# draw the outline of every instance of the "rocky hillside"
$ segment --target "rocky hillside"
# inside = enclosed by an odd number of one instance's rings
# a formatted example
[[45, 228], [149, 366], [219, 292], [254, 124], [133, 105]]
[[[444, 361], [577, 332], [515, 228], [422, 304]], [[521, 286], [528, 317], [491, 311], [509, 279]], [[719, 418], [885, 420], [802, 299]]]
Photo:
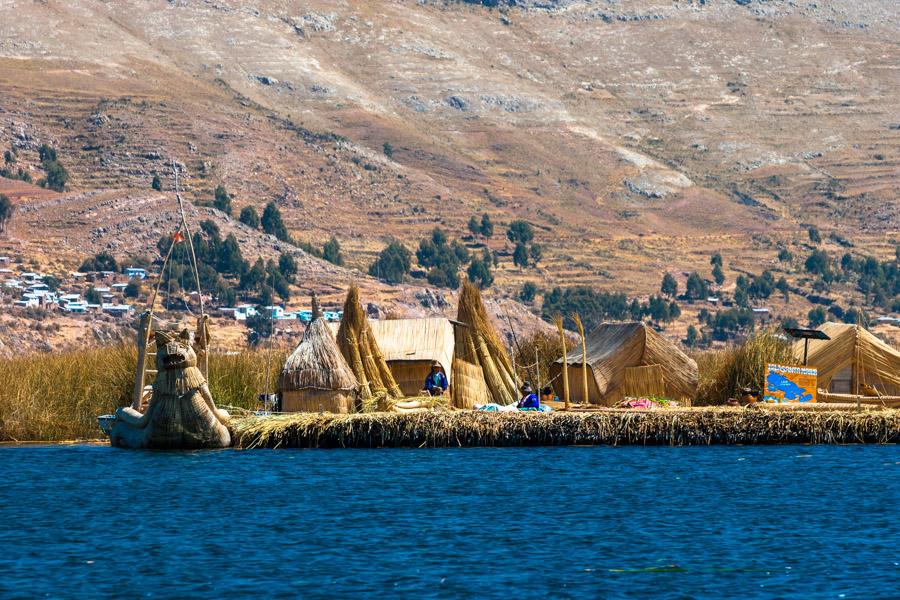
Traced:
[[[462, 236], [470, 216], [489, 213], [499, 229], [489, 245], [501, 254], [496, 293], [512, 293], [528, 280], [543, 286], [586, 284], [635, 296], [657, 292], [662, 271], [708, 270], [709, 255], [720, 250], [732, 277], [774, 265], [778, 244], [796, 247], [810, 224], [882, 259], [892, 255], [898, 238], [900, 165], [900, 4], [889, 0], [839, 0], [823, 3], [772, 0], [562, 1], [493, 2], [318, 0], [300, 4], [278, 0], [0, 1], [0, 147], [16, 149], [17, 166], [41, 176], [37, 148], [51, 143], [71, 175], [65, 195], [20, 186], [13, 196], [22, 203], [9, 235], [43, 250], [47, 260], [73, 265], [97, 247], [117, 251], [151, 242], [165, 223], [165, 195], [150, 191], [150, 180], [173, 158], [187, 165], [187, 193], [196, 200], [210, 200], [213, 188], [223, 183], [235, 197], [235, 209], [277, 201], [295, 238], [316, 243], [333, 234], [341, 241], [350, 266], [362, 271], [389, 239], [398, 238], [411, 247], [436, 224]], [[537, 268], [519, 269], [511, 264], [504, 223], [523, 218], [535, 226], [544, 256]], [[304, 273], [317, 285], [342, 285], [347, 273], [331, 273], [311, 258]], [[265, 251], [261, 241], [243, 232], [248, 254]], [[42, 245], [47, 235], [68, 243]]]

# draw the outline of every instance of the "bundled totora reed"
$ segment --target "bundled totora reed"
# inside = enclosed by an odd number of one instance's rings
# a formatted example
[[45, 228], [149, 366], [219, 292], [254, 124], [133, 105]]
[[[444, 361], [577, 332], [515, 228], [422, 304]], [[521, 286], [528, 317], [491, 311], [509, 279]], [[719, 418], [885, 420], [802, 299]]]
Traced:
[[489, 318], [479, 291], [471, 282], [465, 281], [461, 289], [457, 319], [461, 324], [456, 327], [453, 369], [453, 405], [458, 408], [472, 408], [474, 404], [490, 402], [505, 405], [517, 401], [517, 382], [510, 358]]
[[636, 410], [603, 409], [594, 412], [520, 413], [494, 413], [467, 411], [333, 415], [302, 414], [265, 418], [254, 417], [233, 421], [235, 444], [242, 448], [439, 447], [598, 445], [672, 445], [836, 443], [900, 443], [900, 411], [890, 410], [856, 412], [842, 411], [794, 411], [711, 407], [702, 409]]
[[341, 353], [358, 381], [360, 397], [364, 405], [372, 404], [372, 400], [384, 395], [400, 399], [403, 395], [390, 370], [379, 348], [359, 299], [359, 289], [355, 286], [350, 286], [343, 309], [343, 314], [337, 335], [337, 343]]

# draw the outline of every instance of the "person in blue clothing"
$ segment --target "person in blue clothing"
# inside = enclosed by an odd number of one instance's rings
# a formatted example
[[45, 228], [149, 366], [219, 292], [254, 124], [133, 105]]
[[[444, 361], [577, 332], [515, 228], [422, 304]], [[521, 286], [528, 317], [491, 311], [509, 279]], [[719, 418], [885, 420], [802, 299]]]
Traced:
[[522, 396], [516, 406], [520, 409], [540, 409], [540, 405], [538, 397], [534, 393], [532, 388], [529, 382], [525, 382], [521, 389]]
[[449, 384], [446, 376], [440, 363], [434, 360], [431, 367], [431, 371], [425, 381], [425, 391], [431, 396], [441, 396], [447, 391]]

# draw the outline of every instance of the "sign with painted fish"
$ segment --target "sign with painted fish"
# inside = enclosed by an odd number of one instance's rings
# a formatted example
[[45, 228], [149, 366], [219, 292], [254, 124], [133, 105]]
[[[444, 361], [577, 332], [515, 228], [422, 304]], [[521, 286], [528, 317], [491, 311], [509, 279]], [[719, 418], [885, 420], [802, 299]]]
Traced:
[[767, 366], [764, 401], [780, 403], [799, 402], [816, 402], [817, 394], [817, 369], [806, 367], [798, 367], [770, 364]]

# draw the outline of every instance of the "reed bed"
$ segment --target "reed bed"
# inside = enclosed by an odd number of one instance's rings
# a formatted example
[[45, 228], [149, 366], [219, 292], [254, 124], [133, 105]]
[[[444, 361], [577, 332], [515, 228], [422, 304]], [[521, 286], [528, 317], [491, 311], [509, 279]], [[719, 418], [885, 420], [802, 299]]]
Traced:
[[[49, 353], [32, 353], [0, 361], [0, 441], [57, 441], [79, 439], [97, 439], [103, 436], [95, 421], [98, 415], [112, 413], [117, 407], [130, 405], [137, 359], [134, 344], [122, 344], [89, 349]], [[257, 395], [265, 390], [265, 376], [267, 363], [270, 371], [270, 389], [274, 390], [284, 357], [284, 352], [259, 350], [230, 355], [210, 355], [210, 385], [213, 396], [220, 407], [257, 408]]]
[[642, 411], [610, 409], [584, 413], [564, 412], [548, 413], [487, 413], [475, 411], [429, 412], [403, 414], [385, 413], [344, 415], [294, 414], [266, 418], [252, 417], [233, 421], [233, 443], [240, 448], [343, 448], [525, 446], [602, 445], [663, 445], [674, 446], [728, 444], [900, 443], [900, 410], [851, 412], [847, 411], [803, 411], [727, 408], [717, 407], [701, 409], [675, 409]]
[[772, 330], [765, 330], [754, 335], [740, 345], [722, 350], [714, 350], [697, 353], [694, 357], [699, 369], [699, 381], [694, 405], [724, 405], [730, 397], [738, 397], [742, 387], [760, 388], [763, 384], [767, 364], [795, 364], [792, 346]]

